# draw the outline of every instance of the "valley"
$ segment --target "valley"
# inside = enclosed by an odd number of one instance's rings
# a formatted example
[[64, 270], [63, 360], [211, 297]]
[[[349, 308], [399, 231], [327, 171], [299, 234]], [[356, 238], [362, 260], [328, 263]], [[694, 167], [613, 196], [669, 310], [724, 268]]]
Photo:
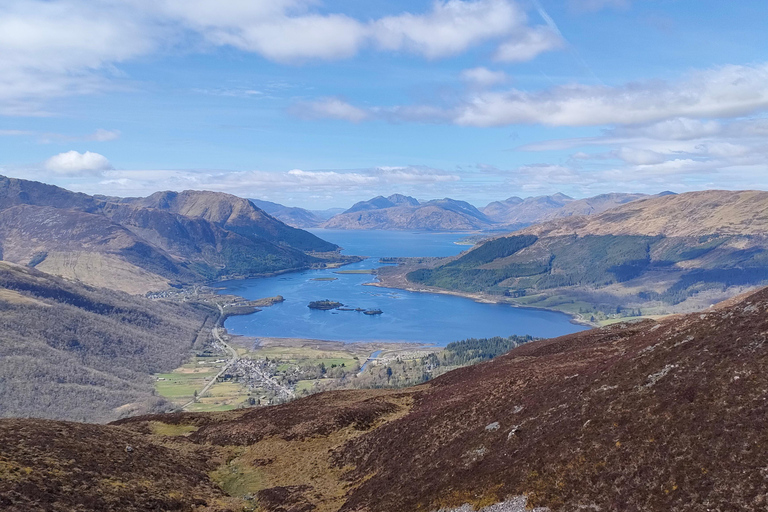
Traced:
[[[144, 510], [150, 502], [161, 509], [203, 507], [212, 512], [233, 509], [275, 511], [296, 507], [321, 511], [352, 510], [390, 511], [394, 508], [434, 511], [466, 504], [479, 508], [525, 495], [529, 505], [563, 511], [578, 507], [653, 510], [681, 510], [700, 504], [716, 509], [758, 510], [764, 502], [764, 478], [753, 470], [765, 457], [765, 392], [765, 336], [768, 300], [765, 290], [733, 300], [702, 313], [611, 326], [548, 340], [530, 341], [489, 362], [452, 371], [421, 385], [404, 389], [323, 392], [278, 406], [214, 413], [185, 413], [135, 417], [107, 426], [40, 421], [0, 420], [0, 440], [4, 448], [0, 494], [8, 511], [37, 505], [95, 510], [120, 500], [122, 510]], [[81, 486], [82, 493], [31, 493], [30, 489], [49, 489], [54, 480], [58, 485]], [[63, 467], [86, 467], [84, 453], [100, 471], [60, 472]], [[185, 469], [170, 472], [168, 463]]]

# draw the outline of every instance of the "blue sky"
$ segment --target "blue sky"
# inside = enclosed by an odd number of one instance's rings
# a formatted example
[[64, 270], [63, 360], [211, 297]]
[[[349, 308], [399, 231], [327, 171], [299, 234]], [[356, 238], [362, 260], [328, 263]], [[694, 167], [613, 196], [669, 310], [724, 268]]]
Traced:
[[708, 188], [768, 188], [768, 34], [768, 1], [658, 0], [444, 0], [436, 1], [198, 0], [5, 0], [0, 8], [0, 173], [44, 181], [91, 193], [141, 195], [164, 189], [212, 189], [312, 208], [343, 206], [374, 195], [401, 192], [425, 199], [449, 196], [481, 205], [501, 198], [563, 192], [578, 198], [613, 191], [653, 193], [668, 189], [680, 192]]

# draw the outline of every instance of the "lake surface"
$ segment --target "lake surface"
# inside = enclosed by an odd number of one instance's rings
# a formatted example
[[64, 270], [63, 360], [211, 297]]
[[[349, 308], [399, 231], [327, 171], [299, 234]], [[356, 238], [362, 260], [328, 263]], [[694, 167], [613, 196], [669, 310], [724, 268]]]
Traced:
[[[454, 243], [468, 235], [463, 233], [422, 233], [391, 231], [316, 230], [313, 233], [344, 248], [344, 253], [370, 257], [364, 261], [333, 270], [312, 270], [266, 278], [223, 282], [224, 292], [251, 299], [282, 295], [286, 301], [251, 315], [232, 317], [224, 324], [230, 333], [256, 337], [289, 337], [353, 342], [360, 341], [417, 342], [441, 345], [464, 339], [528, 334], [539, 337], [553, 337], [585, 330], [584, 326], [573, 324], [567, 315], [555, 312], [518, 308], [507, 305], [477, 303], [470, 299], [446, 295], [411, 292], [363, 285], [375, 281], [375, 276], [366, 274], [336, 274], [337, 271], [371, 269], [382, 265], [377, 260], [382, 257], [445, 256], [455, 255], [470, 247]], [[329, 311], [309, 310], [308, 302], [325, 299], [341, 302], [352, 308], [380, 309], [384, 314], [371, 316], [355, 311]]]

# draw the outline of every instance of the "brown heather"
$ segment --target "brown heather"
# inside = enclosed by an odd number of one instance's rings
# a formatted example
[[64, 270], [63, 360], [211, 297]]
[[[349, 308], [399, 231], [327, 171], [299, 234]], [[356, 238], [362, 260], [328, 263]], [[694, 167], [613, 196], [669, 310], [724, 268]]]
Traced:
[[[210, 510], [321, 511], [426, 511], [467, 503], [483, 507], [511, 496], [528, 495], [529, 504], [559, 510], [665, 511], [755, 511], [768, 509], [768, 371], [768, 289], [702, 313], [608, 327], [524, 345], [491, 362], [450, 372], [426, 385], [399, 391], [331, 392], [275, 407], [218, 414], [181, 414], [130, 419], [108, 427], [16, 421], [0, 422], [0, 462], [14, 477], [0, 479], [0, 502], [12, 510], [70, 510], [35, 504], [42, 485], [50, 502], [70, 503], [72, 486], [136, 485], [132, 475], [127, 473], [122, 450], [127, 442], [162, 448], [146, 478], [158, 488], [182, 493], [178, 510], [193, 510], [192, 499], [203, 499]], [[186, 437], [152, 437], [158, 422], [198, 428]], [[35, 480], [42, 462], [31, 464], [30, 460], [68, 460], [65, 472], [49, 473], [45, 481]], [[134, 510], [146, 503], [149, 491], [124, 494], [121, 510]], [[198, 471], [205, 472], [242, 504], [222, 504], [216, 490]], [[41, 434], [29, 435], [20, 450], [17, 431], [34, 426]], [[64, 429], [54, 443], [44, 433], [52, 427]], [[83, 503], [77, 510], [110, 510]], [[83, 430], [93, 433], [88, 443], [81, 442]], [[211, 455], [205, 462], [197, 458], [203, 452]], [[171, 510], [159, 501], [156, 510]]]

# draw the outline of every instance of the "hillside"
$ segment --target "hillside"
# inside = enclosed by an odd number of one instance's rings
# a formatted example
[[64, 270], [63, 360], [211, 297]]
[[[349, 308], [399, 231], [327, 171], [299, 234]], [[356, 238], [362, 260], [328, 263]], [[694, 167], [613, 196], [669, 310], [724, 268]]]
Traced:
[[[597, 320], [618, 316], [692, 311], [768, 282], [768, 192], [707, 191], [657, 197], [635, 201], [596, 215], [565, 218], [537, 225], [482, 244], [460, 257], [442, 262], [435, 267], [413, 271], [406, 277], [413, 284], [466, 292], [491, 294], [519, 304], [558, 309]], [[387, 284], [386, 273], [379, 276]]]
[[165, 409], [169, 404], [155, 396], [151, 374], [175, 369], [188, 357], [191, 349], [206, 342], [208, 337], [198, 335], [206, 324], [213, 324], [218, 316], [217, 311], [207, 306], [192, 303], [180, 304], [146, 299], [108, 290], [88, 287], [28, 268], [0, 262], [0, 318], [3, 328], [0, 334], [0, 417], [31, 417], [85, 421], [108, 421], [136, 412]]
[[[768, 291], [764, 290], [732, 303], [693, 315], [607, 327], [554, 339], [530, 342], [488, 363], [453, 371], [421, 386], [400, 390], [328, 392], [279, 406], [211, 414], [177, 414], [126, 419], [107, 427], [37, 423], [34, 436], [27, 421], [0, 420], [0, 439], [4, 444], [2, 471], [13, 477], [0, 479], [0, 501], [9, 511], [51, 509], [50, 503], [79, 503], [79, 510], [99, 510], [98, 505], [66, 489], [102, 489], [109, 498], [120, 488], [131, 491], [120, 495], [124, 510], [140, 510], [149, 495], [193, 500], [213, 511], [236, 510], [234, 502], [223, 505], [214, 483], [249, 507], [267, 511], [295, 510], [380, 512], [421, 510], [429, 512], [469, 504], [479, 509], [507, 500], [508, 510], [522, 511], [521, 503], [553, 510], [628, 510], [668, 512], [703, 510], [763, 511], [766, 505], [764, 462], [768, 456], [767, 347], [763, 337], [768, 328]], [[156, 455], [183, 468], [183, 472], [157, 470], [142, 484], [134, 468], [166, 468], [164, 461], [147, 464]], [[195, 455], [206, 452], [209, 467]], [[124, 445], [140, 447], [127, 456]]]
[[341, 260], [337, 247], [309, 233], [286, 225], [258, 209], [249, 202], [231, 195], [208, 192], [159, 193], [149, 197], [125, 199], [85, 195], [37, 182], [0, 177], [0, 247], [2, 259], [94, 285], [108, 287], [138, 294], [201, 281], [257, 275], [314, 266]]
[[396, 194], [387, 198], [380, 196], [371, 200], [359, 203], [343, 213], [333, 217], [322, 226], [326, 229], [402, 229], [435, 231], [444, 230], [475, 230], [488, 228], [491, 224], [490, 220], [473, 206], [468, 203], [447, 198], [420, 203], [413, 198]]
[[574, 199], [561, 193], [548, 196], [542, 196], [525, 198], [513, 197], [506, 200], [491, 203], [481, 210], [493, 222], [514, 228], [518, 228], [559, 218], [583, 215], [597, 214], [620, 205], [645, 198], [650, 197], [644, 194], [611, 193], [583, 199]]
[[270, 215], [290, 226], [298, 228], [311, 228], [320, 226], [326, 220], [313, 212], [302, 208], [285, 206], [280, 204], [268, 201], [255, 199], [249, 199], [253, 204]]
[[217, 226], [251, 239], [262, 240], [285, 245], [302, 251], [327, 252], [338, 250], [338, 246], [325, 241], [308, 232], [288, 226], [259, 209], [249, 200], [228, 194], [204, 191], [186, 191], [178, 193], [168, 191], [156, 193], [146, 198], [125, 200], [135, 205], [167, 211], [187, 217], [203, 219]]

